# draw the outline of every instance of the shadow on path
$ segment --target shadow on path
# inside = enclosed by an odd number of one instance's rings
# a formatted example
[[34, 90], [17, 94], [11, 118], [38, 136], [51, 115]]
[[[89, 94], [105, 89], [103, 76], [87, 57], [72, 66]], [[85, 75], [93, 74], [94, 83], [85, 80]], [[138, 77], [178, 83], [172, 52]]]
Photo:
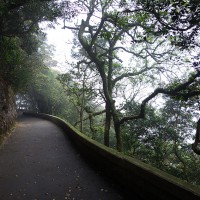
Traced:
[[18, 199], [25, 200], [101, 200], [118, 200], [125, 199], [113, 185], [101, 176], [101, 174], [92, 169], [82, 158], [76, 150], [71, 145], [67, 138], [62, 132], [62, 130], [52, 123], [45, 120], [20, 115], [18, 119], [16, 130], [6, 142], [4, 146], [0, 151], [0, 200], [14, 200]]

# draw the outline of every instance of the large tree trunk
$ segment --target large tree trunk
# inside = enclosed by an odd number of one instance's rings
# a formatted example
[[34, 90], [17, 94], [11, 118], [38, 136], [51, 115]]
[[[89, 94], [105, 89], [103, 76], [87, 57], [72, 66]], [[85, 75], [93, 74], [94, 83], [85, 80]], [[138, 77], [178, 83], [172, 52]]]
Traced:
[[9, 85], [0, 77], [0, 137], [4, 136], [7, 132], [8, 133], [13, 126], [15, 122], [16, 118], [16, 111], [15, 96], [13, 91]]
[[119, 127], [121, 127], [119, 122], [118, 121], [114, 121], [114, 125], [116, 137], [116, 147], [119, 152], [122, 152], [123, 151], [123, 147], [121, 135], [121, 128]]
[[108, 104], [106, 104], [106, 116], [105, 120], [104, 133], [104, 145], [108, 146], [109, 147], [110, 140], [109, 139], [110, 134], [108, 133], [110, 133], [111, 119], [111, 115], [110, 108]]
[[92, 139], [95, 140], [96, 138], [96, 132], [97, 132], [94, 126], [94, 121], [93, 116], [94, 115], [90, 114], [89, 115], [90, 128], [92, 135]]
[[200, 155], [200, 144], [199, 146], [200, 142], [200, 117], [197, 122], [197, 126], [196, 130], [195, 141], [192, 145], [192, 148], [195, 153], [199, 155]]

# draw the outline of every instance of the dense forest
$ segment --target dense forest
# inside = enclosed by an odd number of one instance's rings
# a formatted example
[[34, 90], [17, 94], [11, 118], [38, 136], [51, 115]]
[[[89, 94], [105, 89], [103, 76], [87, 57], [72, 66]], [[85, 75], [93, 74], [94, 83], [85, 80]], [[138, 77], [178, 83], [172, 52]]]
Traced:
[[[169, 0], [163, 1], [133, 0], [129, 1], [123, 0], [56, 1], [44, 0], [10, 0], [6, 1], [0, 0], [0, 132], [1, 138], [12, 128], [15, 122], [17, 109], [24, 109], [35, 112], [45, 113], [58, 116], [68, 121], [85, 134], [109, 147], [114, 148], [123, 153], [141, 160], [193, 184], [200, 184], [200, 124], [199, 114], [200, 102], [200, 59], [200, 4], [198, 0]], [[66, 73], [62, 73], [51, 68], [57, 66], [53, 59], [52, 47], [47, 44], [44, 31], [40, 25], [43, 21], [49, 29], [54, 27], [58, 21], [62, 20], [63, 29], [70, 29], [73, 34], [73, 47], [71, 51], [71, 60], [66, 61]]]

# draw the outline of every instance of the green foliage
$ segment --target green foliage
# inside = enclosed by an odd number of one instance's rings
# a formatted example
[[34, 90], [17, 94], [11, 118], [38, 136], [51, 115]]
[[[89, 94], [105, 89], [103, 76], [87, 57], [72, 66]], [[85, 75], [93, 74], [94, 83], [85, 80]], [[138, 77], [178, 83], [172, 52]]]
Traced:
[[68, 98], [63, 90], [62, 86], [58, 80], [57, 81], [57, 77], [58, 73], [56, 71], [48, 69], [47, 67], [44, 67], [39, 70], [38, 70], [36, 75], [32, 79], [27, 86], [25, 91], [17, 96], [21, 96], [24, 102], [27, 106], [27, 108], [26, 109], [42, 113], [52, 114], [68, 120], [69, 122], [73, 122], [72, 120], [77, 117], [70, 103]]
[[[194, 117], [198, 117], [197, 116], [196, 104], [191, 102], [187, 104], [183, 102], [167, 99], [165, 105], [161, 108], [159, 112], [152, 107], [147, 107], [146, 114], [146, 119], [140, 119], [136, 121], [131, 121], [126, 124], [123, 128], [123, 138], [125, 150], [125, 153], [138, 158], [145, 162], [153, 165], [160, 169], [187, 181], [194, 184], [200, 184], [200, 180], [197, 174], [199, 171], [199, 165], [200, 165], [198, 156], [193, 153], [191, 149], [190, 144], [192, 140], [192, 133], [195, 129]], [[133, 113], [138, 112], [140, 108], [138, 104], [133, 102], [128, 102], [124, 108], [127, 113], [131, 112]]]
[[[173, 98], [177, 100], [186, 101], [193, 99], [199, 99], [200, 89], [199, 85], [200, 81], [199, 77], [197, 78], [185, 87], [179, 92], [178, 92], [174, 95], [172, 95], [172, 99]], [[173, 91], [174, 90], [178, 87], [180, 86], [180, 80], [173, 80], [173, 82], [168, 85], [167, 88], [169, 91]], [[195, 74], [193, 71], [189, 76], [188, 80], [194, 79], [193, 78]]]
[[26, 0], [21, 1], [15, 0], [10, 1], [6, 1], [0, 2], [0, 44], [1, 48], [0, 55], [0, 76], [6, 81], [8, 85], [11, 85], [15, 93], [26, 88], [26, 84], [31, 78], [36, 70], [36, 68], [42, 65], [35, 61], [40, 59], [37, 58], [37, 51], [41, 43], [38, 36], [42, 32], [39, 29], [39, 22], [46, 20], [52, 21], [61, 14], [57, 4], [53, 2], [49, 1], [41, 0], [36, 0], [32, 1]]
[[[23, 58], [23, 51], [20, 47], [20, 39], [16, 37], [15, 38], [1, 37], [0, 40], [0, 44], [2, 48], [1, 53], [1, 62], [4, 62], [6, 65], [10, 65], [19, 64], [20, 62]], [[3, 64], [2, 67], [4, 67]]]
[[31, 32], [38, 32], [39, 28], [38, 23], [42, 21], [54, 21], [56, 17], [60, 16], [61, 14], [59, 7], [59, 3], [58, 5], [57, 2], [52, 1], [40, 0], [32, 0], [34, 1], [27, 0], [19, 1], [15, 0], [13, 1], [9, 1], [5, 3], [2, 3], [2, 8], [3, 12], [1, 16], [0, 14], [1, 20], [1, 35], [10, 37], [17, 36], [21, 37], [21, 35], [26, 35]]
[[[94, 127], [90, 127], [90, 123], [89, 120], [84, 120], [89, 117], [87, 116], [92, 113], [96, 110], [96, 105], [92, 102], [97, 99], [98, 93], [94, 88], [95, 82], [94, 74], [92, 72], [89, 65], [87, 67], [83, 64], [78, 64], [76, 65], [71, 65], [72, 69], [67, 73], [58, 75], [58, 79], [61, 83], [69, 99], [75, 110], [79, 113], [79, 117], [75, 118], [74, 119], [73, 124], [79, 125], [80, 123], [80, 130], [83, 132], [88, 133], [92, 137], [94, 138], [95, 133], [98, 127], [98, 123], [95, 123]], [[93, 76], [93, 79], [89, 77]]]
[[163, 35], [167, 37], [171, 40], [171, 43], [180, 47], [183, 49], [191, 47], [198, 45], [198, 39], [200, 19], [200, 4], [198, 0], [193, 1], [183, 0], [185, 1], [173, 0], [157, 0], [153, 1], [145, 0], [139, 0], [135, 1], [132, 1], [132, 3], [125, 1], [119, 5], [124, 8], [123, 13], [127, 15], [135, 17], [136, 16], [136, 20], [141, 24], [146, 26], [145, 30], [147, 35], [149, 33], [162, 36]]
[[[0, 76], [3, 77], [6, 82], [10, 85], [11, 85], [14, 91], [17, 92], [26, 88], [26, 84], [30, 81], [36, 72], [37, 74], [37, 69], [41, 67], [43, 64], [41, 63], [41, 59], [39, 59], [35, 49], [33, 52], [28, 51], [28, 54], [26, 50], [26, 49], [23, 48], [23, 43], [24, 41], [18, 37], [10, 37], [12, 38], [5, 37], [1, 37], [0, 40], [0, 44], [2, 48], [2, 50], [0, 53], [0, 57], [2, 58], [0, 61]], [[39, 44], [39, 40], [36, 36], [32, 37], [31, 36], [33, 42], [34, 39], [35, 43]], [[31, 45], [29, 45], [30, 50], [31, 49]]]
[[[0, 61], [0, 73], [3, 78], [16, 89], [18, 89], [18, 85], [20, 85], [19, 81], [19, 77], [17, 77], [18, 74], [22, 75], [24, 71], [23, 69], [24, 60], [26, 56], [26, 53], [21, 49], [20, 44], [20, 39], [16, 37], [14, 38], [1, 37], [0, 40], [0, 46], [2, 47], [2, 51], [0, 53], [1, 60]], [[19, 71], [16, 70], [19, 69]]]

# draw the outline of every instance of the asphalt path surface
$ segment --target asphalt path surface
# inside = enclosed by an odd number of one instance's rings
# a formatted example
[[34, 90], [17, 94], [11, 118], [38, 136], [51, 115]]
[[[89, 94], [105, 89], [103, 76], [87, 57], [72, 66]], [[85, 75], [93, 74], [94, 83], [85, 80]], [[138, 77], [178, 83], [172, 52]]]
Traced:
[[121, 200], [125, 198], [113, 183], [106, 178], [99, 172], [93, 169], [82, 157], [63, 133], [62, 130], [52, 123], [48, 121], [32, 117], [20, 116], [17, 123], [16, 129], [8, 139], [0, 150], [0, 200], [15, 200], [19, 199], [24, 200]]

